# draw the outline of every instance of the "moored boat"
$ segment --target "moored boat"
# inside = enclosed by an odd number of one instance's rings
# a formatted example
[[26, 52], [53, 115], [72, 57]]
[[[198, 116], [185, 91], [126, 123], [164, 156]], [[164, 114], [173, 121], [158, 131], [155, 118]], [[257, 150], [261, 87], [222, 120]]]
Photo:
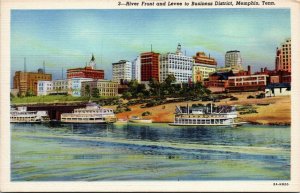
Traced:
[[49, 116], [47, 111], [27, 111], [27, 107], [25, 106], [21, 106], [16, 108], [11, 108], [10, 113], [10, 122], [13, 123], [37, 123], [48, 122], [50, 121]]
[[89, 123], [87, 124], [94, 123], [113, 123], [117, 120], [114, 113], [112, 109], [106, 108], [101, 107], [94, 103], [88, 103], [85, 108], [83, 108], [75, 109], [73, 113], [62, 113], [61, 116], [61, 122], [64, 123]]
[[129, 120], [129, 122], [136, 123], [152, 123], [152, 119], [141, 118], [137, 116], [132, 116]]
[[174, 122], [169, 124], [169, 125], [176, 126], [236, 126], [246, 123], [244, 122], [237, 122], [238, 116], [236, 109], [234, 106], [223, 105], [221, 106], [213, 106], [211, 103], [210, 105], [197, 107], [189, 107], [188, 105], [184, 107], [180, 107], [176, 106], [176, 110], [175, 115]]
[[124, 119], [119, 119], [114, 123], [119, 124], [127, 124], [128, 122], [128, 120]]

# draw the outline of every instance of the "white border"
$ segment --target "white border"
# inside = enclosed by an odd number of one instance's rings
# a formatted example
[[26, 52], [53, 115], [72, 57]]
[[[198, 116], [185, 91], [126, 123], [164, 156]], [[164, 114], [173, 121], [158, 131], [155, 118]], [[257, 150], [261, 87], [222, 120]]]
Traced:
[[[208, 7], [193, 7], [196, 8], [284, 8], [291, 8], [292, 40], [292, 94], [291, 98], [292, 102], [291, 157], [291, 180], [282, 182], [288, 182], [290, 186], [273, 186], [273, 181], [182, 181], [178, 182], [172, 181], [125, 181], [103, 182], [10, 182], [10, 137], [9, 112], [10, 108], [9, 104], [10, 82], [10, 13], [11, 9], [121, 9], [117, 5], [118, 0], [86, 0], [84, 1], [76, 0], [4, 0], [0, 1], [1, 35], [0, 44], [1, 42], [0, 53], [1, 58], [0, 67], [0, 104], [1, 152], [1, 187], [0, 191], [11, 192], [19, 191], [26, 192], [37, 192], [45, 191], [49, 192], [68, 191], [75, 191], [79, 192], [94, 191], [116, 192], [123, 191], [153, 191], [168, 192], [175, 191], [179, 192], [210, 191], [226, 192], [239, 191], [281, 192], [296, 191], [300, 191], [300, 153], [299, 149], [300, 145], [300, 121], [299, 117], [300, 113], [300, 78], [298, 75], [300, 71], [300, 35], [299, 21], [300, 15], [300, 0], [274, 0], [276, 7], [256, 6], [252, 6], [246, 7], [242, 6], [226, 7], [228, 6]], [[182, 8], [184, 7], [164, 7], [164, 9]], [[138, 9], [135, 7], [122, 7], [128, 9]], [[179, 0], [175, 0], [172, 2], [182, 2]], [[142, 0], [134, 0], [136, 2]], [[144, 8], [149, 10], [149, 7]], [[191, 2], [191, 0], [186, 1]]]

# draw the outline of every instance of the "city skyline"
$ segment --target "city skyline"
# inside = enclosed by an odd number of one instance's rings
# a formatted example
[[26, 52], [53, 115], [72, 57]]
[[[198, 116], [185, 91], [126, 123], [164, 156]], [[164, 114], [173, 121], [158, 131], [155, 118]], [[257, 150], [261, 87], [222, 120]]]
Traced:
[[217, 60], [219, 67], [224, 65], [224, 59], [226, 51], [233, 50], [240, 50], [244, 68], [248, 65], [252, 65], [255, 72], [262, 67], [275, 68], [276, 48], [290, 36], [290, 9], [202, 9], [150, 10], [145, 10], [13, 10], [11, 17], [11, 66], [12, 74], [18, 70], [23, 70], [25, 56], [27, 60], [27, 71], [35, 71], [43, 66], [45, 60], [46, 72], [53, 74], [53, 79], [61, 78], [61, 70], [76, 67], [84, 67], [94, 53], [96, 58], [97, 68], [105, 70], [105, 79], [112, 79], [112, 63], [122, 60], [134, 60], [140, 53], [150, 51], [152, 45], [154, 52], [162, 53], [175, 52], [178, 43], [182, 44], [182, 50], [189, 56], [194, 56], [196, 52], [203, 51]]

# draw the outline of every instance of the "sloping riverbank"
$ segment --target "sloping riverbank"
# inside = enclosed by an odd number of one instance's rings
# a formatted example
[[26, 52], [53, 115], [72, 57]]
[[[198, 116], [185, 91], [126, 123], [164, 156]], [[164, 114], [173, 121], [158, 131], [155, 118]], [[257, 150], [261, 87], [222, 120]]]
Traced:
[[[244, 114], [240, 113], [239, 117], [244, 121], [259, 124], [282, 125], [287, 125], [291, 124], [291, 101], [289, 96], [274, 97], [270, 98], [256, 99], [247, 99], [248, 94], [234, 94], [239, 99], [236, 101], [229, 101], [228, 99], [220, 101], [215, 103], [217, 105], [229, 105], [246, 106], [250, 106], [255, 109], [256, 113], [248, 113]], [[175, 109], [176, 106], [183, 106], [195, 104], [206, 104], [210, 102], [192, 101], [185, 101], [187, 102], [170, 103], [148, 108], [141, 108], [141, 104], [130, 106], [131, 111], [121, 113], [117, 114], [117, 118], [127, 119], [132, 116], [141, 116], [143, 112], [149, 111], [151, 115], [147, 116], [147, 118], [151, 118], [154, 122], [173, 122]]]

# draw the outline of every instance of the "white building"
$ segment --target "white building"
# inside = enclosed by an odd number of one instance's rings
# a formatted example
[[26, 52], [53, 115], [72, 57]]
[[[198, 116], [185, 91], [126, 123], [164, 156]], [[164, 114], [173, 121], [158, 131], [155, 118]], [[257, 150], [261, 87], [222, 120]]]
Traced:
[[169, 53], [161, 55], [160, 60], [160, 81], [162, 82], [166, 79], [169, 74], [174, 74], [177, 83], [185, 83], [192, 79], [192, 68], [194, 63], [194, 59], [191, 57], [183, 55], [180, 44], [178, 44], [176, 53]]
[[121, 61], [112, 64], [113, 72], [113, 81], [116, 82], [120, 83], [122, 81], [130, 81], [132, 78], [132, 63], [128, 61], [124, 60], [119, 60]]
[[265, 96], [268, 97], [283, 96], [287, 96], [291, 95], [291, 85], [288, 83], [275, 83], [267, 85], [266, 89], [265, 90]]
[[227, 51], [225, 55], [225, 67], [230, 68], [234, 71], [239, 72], [237, 71], [243, 70], [242, 64], [242, 60], [240, 52], [241, 51], [235, 50], [231, 51]]
[[37, 95], [39, 96], [43, 96], [49, 94], [49, 92], [53, 90], [53, 85], [52, 81], [38, 81], [37, 91]]
[[139, 55], [137, 58], [132, 61], [132, 80], [137, 80], [140, 84], [141, 80], [141, 59]]
[[80, 97], [81, 95], [81, 88], [82, 82], [88, 81], [92, 81], [94, 79], [90, 78], [72, 78], [71, 81], [71, 90], [72, 96]]

